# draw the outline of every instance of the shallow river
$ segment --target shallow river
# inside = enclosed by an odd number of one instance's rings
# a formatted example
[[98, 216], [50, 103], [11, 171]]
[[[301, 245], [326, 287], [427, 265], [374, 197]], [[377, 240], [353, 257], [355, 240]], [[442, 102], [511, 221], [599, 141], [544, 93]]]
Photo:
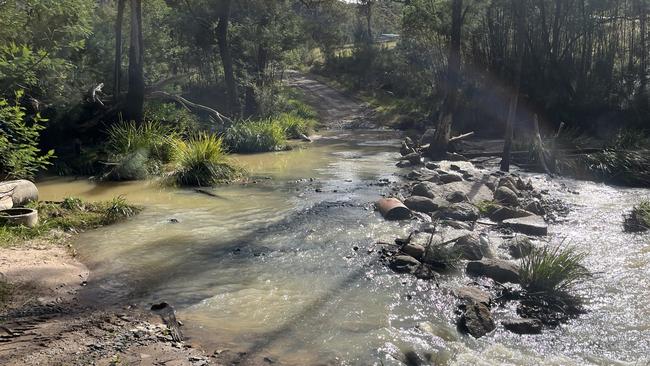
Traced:
[[93, 272], [87, 290], [90, 297], [109, 303], [136, 302], [143, 306], [163, 300], [173, 303], [191, 341], [202, 344], [207, 350], [222, 349], [245, 352], [252, 361], [267, 357], [284, 364], [399, 365], [403, 352], [414, 350], [423, 358], [428, 354], [432, 364], [482, 365], [523, 364], [618, 364], [642, 365], [650, 363], [650, 236], [621, 233], [621, 214], [641, 198], [650, 196], [649, 190], [622, 189], [594, 183], [563, 180], [548, 183], [545, 178], [535, 177], [535, 185], [553, 187], [554, 195], [571, 203], [573, 209], [565, 221], [550, 228], [552, 242], [565, 240], [589, 252], [587, 266], [599, 275], [579, 289], [588, 300], [588, 313], [565, 325], [536, 336], [518, 336], [500, 329], [479, 340], [458, 334], [455, 326], [454, 301], [449, 289], [472, 280], [460, 274], [445, 275], [439, 285], [393, 273], [376, 263], [377, 255], [367, 253], [377, 240], [389, 241], [409, 230], [405, 225], [384, 222], [372, 208], [372, 202], [389, 189], [382, 182], [396, 180], [397, 134], [386, 131], [326, 131], [323, 138], [303, 149], [267, 154], [236, 157], [255, 177], [256, 183], [222, 186], [210, 191], [215, 197], [189, 190], [164, 188], [155, 183], [96, 184], [86, 180], [55, 179], [39, 183], [42, 199], [59, 200], [68, 195], [92, 200], [109, 199], [120, 194], [145, 208], [142, 214], [127, 222], [82, 234], [74, 242], [80, 256]]

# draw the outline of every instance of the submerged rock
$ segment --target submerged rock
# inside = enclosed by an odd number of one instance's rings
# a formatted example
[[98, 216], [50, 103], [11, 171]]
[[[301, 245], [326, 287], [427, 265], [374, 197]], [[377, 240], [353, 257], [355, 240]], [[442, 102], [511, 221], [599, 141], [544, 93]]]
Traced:
[[532, 215], [527, 217], [504, 220], [503, 223], [505, 226], [510, 228], [515, 231], [523, 233], [522, 234], [543, 236], [548, 234], [548, 227], [543, 218], [536, 215]]
[[486, 335], [496, 329], [496, 325], [493, 319], [489, 309], [487, 306], [481, 303], [476, 303], [466, 306], [463, 314], [460, 319], [460, 324], [461, 328], [474, 337], [479, 338]]
[[514, 333], [519, 334], [542, 334], [542, 323], [540, 320], [532, 318], [528, 319], [522, 319], [518, 319], [506, 320], [502, 322], [504, 328]]
[[478, 219], [480, 215], [479, 209], [476, 207], [468, 203], [456, 203], [458, 204], [453, 204], [448, 207], [441, 209], [439, 217], [443, 219], [447, 219], [463, 221], [474, 221]]
[[520, 283], [519, 268], [517, 265], [508, 261], [497, 259], [481, 259], [483, 260], [469, 262], [466, 270], [469, 275], [488, 277], [500, 283], [510, 282], [513, 283]]

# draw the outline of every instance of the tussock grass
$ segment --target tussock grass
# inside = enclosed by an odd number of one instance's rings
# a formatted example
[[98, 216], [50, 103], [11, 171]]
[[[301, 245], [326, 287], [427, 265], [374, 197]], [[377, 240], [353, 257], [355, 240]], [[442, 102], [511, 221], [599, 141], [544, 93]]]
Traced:
[[530, 254], [522, 259], [520, 270], [521, 286], [531, 293], [557, 294], [562, 293], [567, 293], [577, 285], [583, 282], [592, 276], [589, 270], [584, 267], [582, 263], [588, 254], [579, 251], [573, 247], [557, 245], [558, 246], [548, 246], [537, 248], [533, 248]]
[[171, 179], [174, 184], [185, 186], [211, 186], [220, 183], [231, 181], [244, 176], [244, 171], [231, 162], [228, 158], [224, 148], [222, 139], [212, 134], [200, 134], [186, 141], [178, 139], [174, 140], [174, 163], [176, 167], [171, 175]]
[[235, 124], [226, 131], [224, 135], [224, 142], [232, 152], [246, 153], [253, 153], [275, 151], [285, 149], [287, 136], [285, 127], [278, 122], [273, 120], [261, 120], [259, 121], [241, 121]]
[[582, 161], [587, 172], [596, 179], [616, 183], [632, 186], [646, 186], [650, 185], [650, 151], [646, 150], [634, 151], [622, 151], [607, 150], [587, 155]]
[[629, 214], [624, 215], [624, 228], [626, 231], [633, 232], [645, 231], [650, 229], [650, 201], [642, 201], [641, 203], [633, 208]]
[[297, 113], [282, 113], [270, 121], [277, 122], [284, 130], [287, 137], [291, 139], [297, 139], [301, 138], [301, 135], [309, 135], [314, 131], [316, 124], [316, 120], [311, 118], [302, 117]]
[[107, 151], [109, 158], [109, 168], [104, 178], [108, 180], [139, 180], [160, 172], [162, 165], [169, 162], [172, 156], [170, 138], [174, 138], [176, 134], [173, 129], [157, 122], [146, 122], [139, 124], [132, 122], [122, 122], [109, 128], [108, 133]]
[[41, 238], [48, 239], [48, 235], [57, 230], [68, 232], [78, 232], [106, 225], [112, 224], [133, 216], [140, 212], [140, 208], [127, 203], [123, 197], [117, 197], [110, 201], [92, 203], [86, 202], [78, 198], [68, 197], [59, 203], [45, 202], [32, 203], [28, 206], [38, 210], [39, 224], [33, 228], [28, 228], [24, 226], [18, 226], [0, 225], [0, 246], [8, 246], [22, 243], [26, 241]]

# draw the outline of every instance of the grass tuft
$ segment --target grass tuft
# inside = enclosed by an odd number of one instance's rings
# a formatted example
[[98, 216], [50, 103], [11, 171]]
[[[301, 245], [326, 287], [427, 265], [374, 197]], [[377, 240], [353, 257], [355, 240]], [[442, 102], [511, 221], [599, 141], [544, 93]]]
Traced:
[[104, 178], [110, 180], [137, 180], [144, 179], [153, 174], [160, 172], [162, 165], [171, 161], [172, 155], [169, 139], [176, 135], [173, 129], [158, 122], [146, 122], [139, 124], [133, 122], [123, 122], [110, 127], [107, 132], [108, 136], [107, 150], [109, 157], [109, 170]]
[[566, 293], [580, 283], [593, 276], [582, 264], [587, 254], [579, 251], [573, 247], [564, 247], [559, 245], [551, 247], [549, 246], [538, 248], [533, 248], [530, 254], [522, 260], [520, 271], [521, 282], [523, 288], [532, 293], [542, 293], [551, 294]]
[[174, 160], [177, 167], [171, 176], [173, 183], [183, 186], [211, 186], [219, 183], [228, 182], [240, 178], [244, 175], [244, 171], [232, 163], [228, 158], [223, 146], [222, 139], [210, 134], [200, 134], [186, 141], [178, 139], [174, 141]]
[[285, 127], [277, 121], [271, 120], [262, 120], [260, 121], [242, 121], [234, 125], [227, 130], [224, 135], [224, 142], [232, 152], [246, 153], [253, 153], [274, 151], [278, 151], [285, 148], [287, 136]]
[[650, 229], [650, 201], [642, 201], [639, 205], [635, 206], [630, 213], [624, 216], [624, 227], [625, 231], [632, 232], [636, 232], [645, 231]]

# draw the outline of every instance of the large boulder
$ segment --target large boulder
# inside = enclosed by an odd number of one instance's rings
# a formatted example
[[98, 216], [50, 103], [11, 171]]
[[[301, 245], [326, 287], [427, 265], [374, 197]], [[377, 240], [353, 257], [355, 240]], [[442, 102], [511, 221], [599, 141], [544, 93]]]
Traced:
[[536, 215], [532, 215], [527, 217], [504, 220], [503, 223], [505, 226], [510, 228], [515, 231], [525, 234], [530, 235], [534, 235], [543, 236], [548, 234], [548, 227], [543, 218]]
[[494, 199], [499, 203], [508, 206], [516, 206], [519, 204], [519, 200], [517, 194], [509, 188], [504, 186], [500, 186], [495, 192], [494, 195]]
[[501, 283], [511, 282], [512, 283], [520, 283], [519, 268], [517, 265], [508, 261], [497, 259], [481, 259], [483, 260], [469, 262], [466, 270], [469, 275], [487, 277]]
[[504, 328], [514, 333], [519, 334], [542, 334], [542, 323], [540, 320], [533, 318], [522, 318], [520, 319], [514, 319], [502, 321]]
[[434, 183], [430, 182], [422, 182], [415, 185], [412, 190], [412, 195], [417, 196], [421, 196], [430, 198], [434, 198], [436, 195], [436, 190], [437, 186]]
[[[23, 206], [29, 202], [38, 201], [39, 196], [37, 187], [31, 181], [25, 180], [16, 180], [10, 181], [0, 182], [0, 197], [10, 196], [14, 207]], [[9, 204], [6, 201], [5, 205]]]
[[492, 201], [493, 197], [493, 193], [486, 185], [481, 182], [476, 182], [463, 181], [459, 182], [453, 182], [437, 186], [437, 191], [441, 197], [445, 197], [456, 192], [461, 192], [466, 196], [468, 201], [475, 204], [485, 201]]
[[486, 335], [494, 330], [497, 327], [487, 306], [481, 303], [475, 303], [466, 306], [462, 316], [461, 315], [460, 322], [461, 328], [474, 337], [479, 338]]
[[513, 238], [508, 240], [501, 245], [501, 247], [507, 249], [509, 253], [513, 258], [518, 259], [526, 256], [530, 254], [534, 246], [532, 242], [529, 238], [525, 236], [518, 235]]
[[440, 210], [439, 218], [444, 219], [448, 219], [462, 221], [474, 221], [478, 219], [480, 215], [480, 212], [478, 208], [468, 203], [457, 203], [449, 206]]
[[488, 243], [482, 243], [481, 239], [479, 234], [471, 233], [459, 238], [456, 242], [453, 247], [456, 252], [460, 254], [461, 258], [469, 260], [479, 260], [485, 257], [492, 257], [491, 251]]
[[404, 204], [410, 209], [414, 211], [421, 212], [430, 213], [428, 212], [433, 212], [439, 209], [439, 204], [433, 199], [427, 197], [419, 196], [411, 196], [404, 201]]

